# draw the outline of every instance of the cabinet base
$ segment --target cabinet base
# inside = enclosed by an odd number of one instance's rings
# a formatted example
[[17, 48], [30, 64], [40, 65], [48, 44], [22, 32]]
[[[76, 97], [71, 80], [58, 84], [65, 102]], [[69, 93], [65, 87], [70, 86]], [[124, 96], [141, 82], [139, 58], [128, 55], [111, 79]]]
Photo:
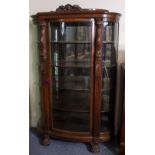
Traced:
[[97, 141], [93, 142], [93, 137], [90, 135], [86, 133], [78, 133], [66, 131], [62, 130], [54, 129], [47, 131], [46, 131], [41, 128], [37, 128], [37, 130], [42, 136], [43, 134], [42, 145], [46, 146], [50, 144], [51, 138], [62, 139], [68, 141], [79, 142], [83, 142], [89, 144], [89, 150], [94, 153], [96, 153], [100, 152], [100, 148], [99, 143], [106, 142], [110, 140], [111, 139], [111, 135], [110, 131], [106, 131], [106, 132], [100, 134], [100, 136]]

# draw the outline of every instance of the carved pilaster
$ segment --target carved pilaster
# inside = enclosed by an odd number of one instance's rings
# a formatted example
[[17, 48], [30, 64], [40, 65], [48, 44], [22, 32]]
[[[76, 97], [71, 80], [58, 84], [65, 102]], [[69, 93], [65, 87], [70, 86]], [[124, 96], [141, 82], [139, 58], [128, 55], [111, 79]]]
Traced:
[[101, 97], [102, 81], [102, 43], [103, 29], [102, 18], [97, 18], [96, 21], [96, 33], [95, 40], [96, 44], [95, 51], [95, 90], [94, 113], [94, 135], [93, 140], [94, 144], [92, 148], [94, 151], [98, 151], [98, 147], [97, 143], [99, 142], [100, 130], [100, 115], [101, 101]]
[[103, 34], [103, 23], [102, 18], [97, 18], [96, 21], [96, 58], [98, 59], [102, 59], [102, 42], [103, 38], [102, 40]]
[[46, 39], [47, 29], [47, 23], [44, 21], [40, 23], [40, 55], [41, 61], [46, 61], [47, 59], [47, 43]]
[[[50, 96], [49, 98], [50, 90], [50, 81], [49, 64], [49, 32], [48, 21], [40, 21], [39, 24], [40, 42], [39, 42], [40, 60], [41, 82], [42, 86], [41, 89], [42, 93], [43, 110], [43, 127], [46, 133], [48, 132], [50, 124], [49, 108], [50, 104]], [[47, 144], [48, 140], [47, 136], [46, 135], [43, 141], [44, 144]]]

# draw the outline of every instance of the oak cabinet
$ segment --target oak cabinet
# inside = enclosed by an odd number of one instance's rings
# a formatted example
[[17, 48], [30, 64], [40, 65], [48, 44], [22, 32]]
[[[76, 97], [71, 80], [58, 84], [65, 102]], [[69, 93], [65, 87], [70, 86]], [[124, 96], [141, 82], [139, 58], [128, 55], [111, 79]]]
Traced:
[[42, 123], [41, 130], [44, 136], [43, 143], [45, 145], [49, 144], [49, 138], [58, 138], [68, 140], [83, 142], [87, 142], [91, 144], [91, 149], [94, 153], [99, 151], [99, 142], [107, 141], [111, 138], [114, 126], [115, 89], [118, 42], [119, 20], [120, 14], [101, 9], [83, 9], [76, 5], [61, 6], [54, 11], [48, 12], [41, 12], [32, 16], [34, 22], [38, 27], [39, 39], [40, 69], [42, 102], [43, 107], [42, 110]]

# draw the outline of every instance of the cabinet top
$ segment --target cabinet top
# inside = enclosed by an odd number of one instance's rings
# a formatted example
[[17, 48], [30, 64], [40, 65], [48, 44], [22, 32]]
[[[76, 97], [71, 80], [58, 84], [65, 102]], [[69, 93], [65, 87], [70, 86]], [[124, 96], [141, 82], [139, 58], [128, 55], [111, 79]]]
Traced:
[[56, 11], [44, 12], [40, 12], [36, 14], [31, 16], [32, 17], [34, 22], [36, 21], [43, 20], [65, 18], [73, 18], [71, 17], [78, 18], [94, 18], [101, 17], [105, 20], [115, 21], [119, 21], [119, 19], [121, 15], [120, 13], [112, 12], [107, 11], [109, 10], [99, 9], [89, 9], [81, 8], [81, 7], [77, 5], [72, 5], [68, 4], [64, 6], [62, 5], [57, 8]]

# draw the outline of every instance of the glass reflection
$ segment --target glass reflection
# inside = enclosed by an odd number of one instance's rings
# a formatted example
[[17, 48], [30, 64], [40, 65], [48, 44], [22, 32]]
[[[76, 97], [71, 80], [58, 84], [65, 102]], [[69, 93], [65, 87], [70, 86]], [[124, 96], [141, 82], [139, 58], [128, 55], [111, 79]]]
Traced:
[[116, 72], [117, 54], [117, 50], [118, 32], [118, 23], [110, 22], [104, 22], [103, 24], [104, 28], [103, 41], [103, 51], [102, 64], [103, 62], [102, 69], [102, 92], [101, 111], [101, 132], [109, 129], [110, 125], [109, 122], [113, 119], [112, 116], [112, 106], [114, 106], [115, 90], [114, 91], [115, 86]]
[[53, 117], [54, 119], [53, 124], [54, 128], [72, 131], [77, 131], [90, 132], [90, 125], [89, 121], [90, 115], [89, 109], [90, 99], [90, 73], [91, 51], [91, 35], [92, 37], [91, 30], [91, 22], [52, 22], [51, 25], [51, 39], [52, 73], [52, 103]]

